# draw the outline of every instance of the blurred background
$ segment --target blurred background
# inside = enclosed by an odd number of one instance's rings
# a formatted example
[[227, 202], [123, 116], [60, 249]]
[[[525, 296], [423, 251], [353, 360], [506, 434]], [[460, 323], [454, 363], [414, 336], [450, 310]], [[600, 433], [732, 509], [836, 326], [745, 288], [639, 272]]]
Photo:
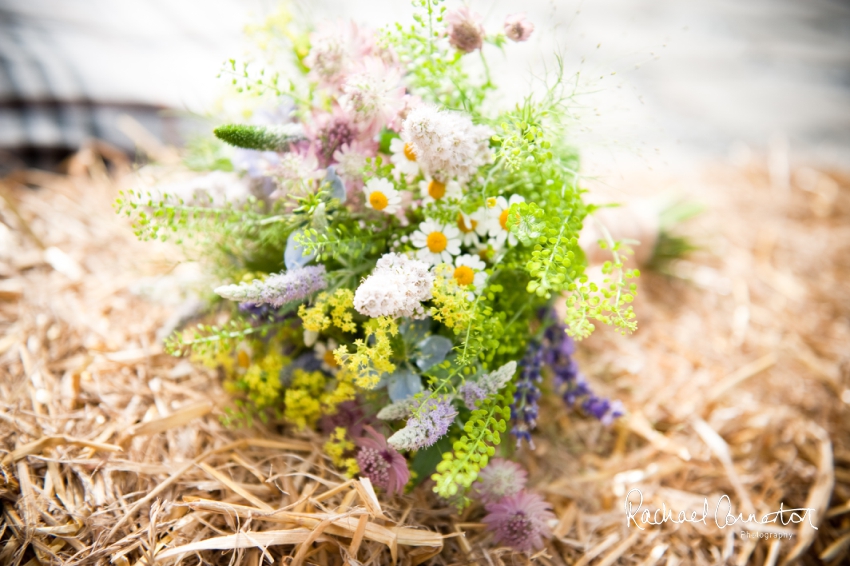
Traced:
[[[696, 3], [671, 0], [526, 0], [470, 3], [495, 30], [505, 14], [526, 9], [539, 30], [531, 42], [511, 47], [508, 54], [490, 53], [490, 62], [508, 100], [528, 89], [530, 78], [553, 66], [552, 45], [557, 45], [570, 73], [579, 72], [577, 106], [582, 119], [574, 137], [586, 156], [586, 165], [637, 162], [639, 166], [689, 167], [694, 160], [715, 159], [747, 160], [753, 155], [772, 155], [824, 166], [846, 165], [850, 156], [850, 2], [839, 0], [708, 0]], [[272, 0], [124, 0], [0, 0], [0, 166], [6, 170], [23, 166], [51, 168], [90, 139], [100, 139], [132, 154], [142, 130], [171, 145], [208, 127], [190, 116], [213, 113], [224, 89], [223, 80], [215, 78], [223, 62], [248, 48], [242, 33], [246, 24], [259, 21], [276, 7]], [[295, 5], [307, 18], [349, 17], [376, 28], [403, 17], [411, 9], [405, 0], [315, 0]]]

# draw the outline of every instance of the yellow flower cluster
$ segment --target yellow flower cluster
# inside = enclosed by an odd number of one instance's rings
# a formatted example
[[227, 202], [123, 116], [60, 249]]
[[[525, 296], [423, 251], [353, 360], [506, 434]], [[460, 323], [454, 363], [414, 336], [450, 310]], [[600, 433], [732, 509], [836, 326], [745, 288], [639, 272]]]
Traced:
[[300, 429], [308, 427], [313, 427], [321, 416], [335, 414], [338, 404], [355, 398], [357, 391], [353, 383], [356, 376], [349, 371], [342, 370], [337, 374], [334, 388], [327, 390], [329, 379], [326, 375], [319, 371], [307, 372], [297, 368], [293, 373], [291, 382], [284, 394], [284, 418]]
[[335, 414], [337, 405], [346, 401], [352, 400], [356, 397], [357, 391], [354, 383], [357, 376], [349, 369], [343, 368], [336, 374], [336, 387], [322, 396], [322, 400], [323, 409], [326, 414]]
[[280, 373], [284, 366], [289, 363], [289, 359], [277, 352], [271, 351], [257, 361], [249, 366], [242, 379], [250, 399], [258, 409], [271, 406], [278, 401], [281, 389]]
[[[323, 292], [318, 295], [313, 306], [308, 308], [305, 304], [300, 306], [298, 313], [302, 320], [304, 328], [309, 331], [320, 332], [328, 328], [331, 323], [342, 331], [352, 333], [356, 331], [356, 325], [353, 321], [353, 306], [354, 292], [348, 289], [338, 289], [332, 294]], [[330, 310], [330, 316], [327, 315]]]
[[327, 300], [331, 308], [331, 317], [335, 326], [343, 331], [352, 333], [356, 331], [356, 326], [353, 321], [354, 297], [354, 292], [349, 289], [339, 289]]
[[[359, 339], [354, 341], [355, 352], [349, 353], [347, 345], [342, 345], [334, 351], [334, 356], [338, 364], [345, 370], [352, 372], [355, 376], [354, 381], [357, 386], [369, 390], [375, 387], [384, 373], [392, 373], [395, 369], [395, 365], [391, 362], [392, 350], [390, 340], [391, 336], [395, 336], [398, 331], [395, 321], [389, 317], [379, 317], [369, 321], [365, 325], [366, 339]], [[372, 346], [368, 345], [370, 338], [375, 338]]]
[[343, 427], [337, 427], [331, 434], [329, 438], [323, 447], [325, 452], [331, 459], [335, 466], [344, 470], [345, 475], [349, 478], [360, 472], [356, 458], [352, 457], [345, 457], [345, 454], [351, 452], [355, 449], [355, 445], [351, 440], [347, 439], [347, 430]]
[[456, 334], [460, 332], [468, 326], [474, 309], [474, 303], [467, 299], [468, 292], [456, 284], [449, 270], [437, 268], [432, 289], [432, 301], [434, 305], [431, 309], [431, 313], [435, 320], [441, 322], [447, 327], [453, 329]]
[[321, 399], [326, 383], [326, 376], [320, 371], [307, 372], [301, 369], [297, 369], [293, 371], [291, 383], [284, 395], [284, 401], [285, 405], [284, 414], [285, 419], [300, 429], [314, 426], [316, 421], [323, 415]]

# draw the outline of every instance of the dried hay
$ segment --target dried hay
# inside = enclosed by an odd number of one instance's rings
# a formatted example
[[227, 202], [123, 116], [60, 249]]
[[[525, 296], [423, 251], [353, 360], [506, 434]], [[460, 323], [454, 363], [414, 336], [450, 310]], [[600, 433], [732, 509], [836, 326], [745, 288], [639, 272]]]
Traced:
[[[476, 506], [460, 514], [435, 500], [426, 488], [392, 500], [377, 497], [368, 480], [346, 480], [330, 467], [315, 436], [289, 434], [276, 423], [238, 430], [223, 427], [218, 419], [228, 399], [215, 375], [163, 354], [156, 335], [182, 306], [167, 294], [179, 270], [168, 247], [138, 243], [109, 206], [130, 167], [108, 148], [91, 146], [70, 160], [67, 177], [29, 171], [3, 180], [0, 234], [0, 480], [2, 564], [259, 564], [264, 562], [294, 564], [523, 564], [530, 559], [492, 546]], [[670, 267], [676, 277], [645, 273], [638, 305], [642, 329], [628, 339], [603, 331], [581, 345], [583, 371], [632, 411], [612, 429], [571, 417], [554, 397], [545, 401], [537, 450], [516, 455], [530, 468], [533, 486], [556, 506], [555, 538], [531, 560], [544, 564], [781, 564], [800, 556], [803, 563], [846, 562], [850, 545], [850, 437], [847, 420], [850, 293], [850, 178], [800, 170], [791, 189], [772, 187], [763, 169], [718, 169], [686, 183], [710, 208], [689, 230], [707, 249]], [[751, 525], [749, 530], [789, 535], [780, 539], [741, 538], [739, 528], [669, 523], [640, 530], [626, 525], [622, 500], [632, 487], [642, 490], [645, 506], [695, 510], [727, 493], [737, 511], [764, 513], [787, 507], [814, 507], [815, 525]], [[156, 301], [136, 293], [140, 280], [166, 289]], [[655, 176], [646, 186], [682, 184]]]

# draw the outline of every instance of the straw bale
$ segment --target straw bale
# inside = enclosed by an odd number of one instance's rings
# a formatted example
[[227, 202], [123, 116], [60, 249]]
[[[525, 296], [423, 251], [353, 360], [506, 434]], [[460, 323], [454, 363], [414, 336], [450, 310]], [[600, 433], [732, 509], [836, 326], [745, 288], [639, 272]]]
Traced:
[[[686, 229], [703, 250], [670, 265], [667, 273], [645, 272], [636, 306], [641, 327], [631, 338], [602, 330], [579, 346], [582, 371], [605, 393], [622, 399], [630, 413], [612, 428], [574, 417], [553, 397], [544, 398], [536, 452], [523, 448], [514, 455], [528, 467], [532, 485], [554, 505], [553, 540], [533, 558], [495, 547], [475, 505], [461, 513], [434, 498], [426, 487], [394, 499], [375, 492], [368, 480], [343, 478], [322, 454], [317, 435], [297, 434], [277, 421], [244, 429], [225, 428], [219, 419], [229, 400], [214, 373], [161, 353], [161, 332], [187, 319], [180, 309], [194, 300], [197, 278], [174, 249], [164, 244], [139, 243], [110, 207], [119, 187], [136, 180], [126, 163], [91, 146], [68, 163], [68, 176], [25, 171], [3, 180], [0, 216], [11, 249], [0, 251], [0, 564], [260, 564], [554, 564], [728, 564], [846, 563], [850, 552], [850, 349], [850, 176], [800, 167], [789, 189], [772, 186], [765, 168], [756, 164], [741, 169], [719, 165], [685, 179], [635, 175], [635, 190], [679, 187], [708, 209]], [[761, 514], [785, 507], [813, 508], [814, 523], [720, 529], [709, 523], [656, 525], [639, 531], [625, 521], [624, 498], [631, 489], [640, 489], [648, 508], [697, 509], [727, 493], [736, 510]], [[756, 538], [772, 532], [791, 538]]]

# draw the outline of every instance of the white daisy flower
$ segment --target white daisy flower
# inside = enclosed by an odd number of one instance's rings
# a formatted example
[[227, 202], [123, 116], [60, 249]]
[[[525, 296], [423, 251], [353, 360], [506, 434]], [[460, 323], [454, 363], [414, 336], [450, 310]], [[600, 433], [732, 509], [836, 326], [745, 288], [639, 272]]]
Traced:
[[321, 362], [322, 369], [330, 373], [335, 373], [339, 369], [339, 365], [334, 357], [333, 352], [338, 346], [337, 342], [333, 339], [329, 338], [326, 343], [322, 342], [317, 342], [314, 347], [314, 352], [315, 358]]
[[391, 161], [395, 166], [394, 171], [397, 175], [402, 174], [409, 178], [413, 178], [419, 173], [420, 169], [419, 163], [416, 160], [416, 155], [411, 144], [405, 142], [399, 138], [393, 138], [390, 143]]
[[491, 238], [490, 242], [496, 250], [502, 249], [507, 241], [508, 245], [512, 247], [517, 244], [517, 237], [509, 232], [507, 228], [507, 223], [510, 206], [517, 203], [524, 202], [525, 199], [519, 195], [512, 195], [509, 200], [502, 196], [487, 198], [488, 216], [488, 233]]
[[420, 248], [416, 253], [418, 259], [434, 265], [441, 263], [452, 263], [452, 256], [460, 255], [460, 230], [455, 226], [441, 224], [433, 220], [429, 219], [421, 223], [419, 228], [411, 236], [411, 242], [415, 247]]
[[366, 197], [366, 207], [374, 209], [389, 214], [394, 214], [399, 210], [401, 203], [401, 193], [397, 191], [389, 180], [381, 178], [373, 178], [367, 183], [363, 189]]
[[451, 180], [446, 183], [441, 182], [435, 179], [427, 179], [419, 182], [422, 198], [422, 204], [424, 205], [450, 198], [458, 199], [462, 197], [462, 189], [460, 185], [457, 181]]
[[463, 245], [470, 247], [476, 247], [480, 244], [479, 237], [485, 237], [488, 232], [488, 214], [486, 209], [482, 207], [469, 214], [463, 213], [459, 213], [457, 223], [460, 232]]
[[[479, 256], [475, 255], [465, 254], [455, 258], [454, 269], [452, 273], [452, 277], [455, 283], [463, 288], [473, 284], [475, 288], [475, 293], [480, 293], [483, 289], [488, 275], [484, 272], [486, 265]], [[470, 293], [470, 300], [472, 297], [472, 293]]]

